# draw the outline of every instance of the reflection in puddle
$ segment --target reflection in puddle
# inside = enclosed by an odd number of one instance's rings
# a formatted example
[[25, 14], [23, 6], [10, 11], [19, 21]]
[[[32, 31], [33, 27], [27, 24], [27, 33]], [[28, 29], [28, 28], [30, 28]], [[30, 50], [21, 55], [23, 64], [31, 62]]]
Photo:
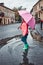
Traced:
[[29, 60], [27, 56], [28, 54], [28, 49], [24, 51], [22, 57], [23, 55], [23, 62], [18, 65], [35, 65], [33, 63], [29, 63]]

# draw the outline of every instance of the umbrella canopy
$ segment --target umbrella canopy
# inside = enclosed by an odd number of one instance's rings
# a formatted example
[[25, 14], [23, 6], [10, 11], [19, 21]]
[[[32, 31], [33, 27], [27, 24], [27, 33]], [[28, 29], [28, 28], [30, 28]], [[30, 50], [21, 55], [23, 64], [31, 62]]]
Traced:
[[33, 29], [35, 25], [35, 20], [31, 14], [27, 11], [25, 10], [21, 10], [17, 12], [19, 13], [19, 15], [23, 18], [28, 25]]
[[28, 23], [28, 24], [33, 30], [35, 27], [35, 18], [33, 16], [32, 18]]
[[24, 10], [19, 10], [21, 11], [18, 11], [20, 16], [27, 22], [32, 18], [32, 16], [28, 11]]

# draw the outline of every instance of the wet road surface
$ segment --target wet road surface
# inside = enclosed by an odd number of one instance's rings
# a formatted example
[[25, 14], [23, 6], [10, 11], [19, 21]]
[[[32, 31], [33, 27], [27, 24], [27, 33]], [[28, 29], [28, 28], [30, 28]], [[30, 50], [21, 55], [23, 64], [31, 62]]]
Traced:
[[14, 39], [8, 42], [8, 44], [4, 46], [0, 49], [0, 65], [43, 65], [43, 43], [41, 42], [40, 42], [33, 40], [31, 36], [29, 34], [27, 40], [27, 41], [29, 45], [30, 46], [28, 50], [23, 50], [23, 41], [22, 43], [21, 39], [15, 40], [17, 39]]
[[20, 24], [21, 23], [19, 23], [15, 24], [9, 24], [11, 25], [0, 26], [0, 40], [5, 38], [12, 37], [16, 35], [22, 34], [21, 33], [20, 29], [19, 31], [18, 28]]

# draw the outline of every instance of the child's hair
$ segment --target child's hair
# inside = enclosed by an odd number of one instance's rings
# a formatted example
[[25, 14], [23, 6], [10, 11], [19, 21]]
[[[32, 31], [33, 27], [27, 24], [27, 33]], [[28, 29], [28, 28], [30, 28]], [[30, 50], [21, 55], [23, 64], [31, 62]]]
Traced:
[[23, 20], [22, 18], [22, 22], [25, 22], [24, 18]]

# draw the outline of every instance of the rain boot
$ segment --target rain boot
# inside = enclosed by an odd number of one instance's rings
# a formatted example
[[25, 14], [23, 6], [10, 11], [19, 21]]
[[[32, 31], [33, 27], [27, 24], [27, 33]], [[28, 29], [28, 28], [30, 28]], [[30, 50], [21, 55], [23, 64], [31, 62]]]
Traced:
[[28, 44], [24, 44], [24, 49], [23, 47], [24, 50], [29, 48], [29, 45]]

